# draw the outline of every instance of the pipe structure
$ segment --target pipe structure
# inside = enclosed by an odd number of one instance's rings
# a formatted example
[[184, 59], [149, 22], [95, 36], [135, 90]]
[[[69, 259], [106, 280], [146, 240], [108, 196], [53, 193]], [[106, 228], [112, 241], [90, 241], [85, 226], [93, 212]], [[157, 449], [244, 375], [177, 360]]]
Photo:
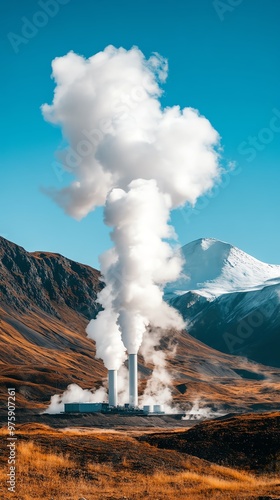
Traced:
[[117, 386], [117, 370], [110, 370], [108, 371], [109, 393], [109, 405], [112, 406], [116, 407], [118, 403]]
[[138, 406], [138, 367], [137, 354], [129, 354], [129, 407], [134, 408]]

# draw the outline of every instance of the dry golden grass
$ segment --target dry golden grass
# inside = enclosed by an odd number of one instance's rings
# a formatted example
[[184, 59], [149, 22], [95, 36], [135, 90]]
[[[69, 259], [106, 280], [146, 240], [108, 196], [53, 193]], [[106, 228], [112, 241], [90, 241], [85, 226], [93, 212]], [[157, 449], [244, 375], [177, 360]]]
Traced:
[[[278, 478], [270, 476], [259, 476], [202, 461], [197, 460], [193, 462], [191, 457], [185, 457], [185, 469], [180, 472], [164, 469], [151, 473], [145, 473], [133, 470], [126, 454], [126, 447], [129, 442], [123, 437], [124, 453], [120, 460], [120, 466], [118, 470], [113, 464], [105, 463], [96, 463], [92, 460], [86, 460], [83, 465], [67, 452], [56, 452], [50, 448], [47, 452], [44, 447], [34, 442], [35, 436], [32, 432], [28, 439], [19, 441], [17, 447], [17, 481], [15, 494], [8, 493], [6, 484], [7, 468], [3, 461], [0, 473], [0, 498], [4, 500], [11, 498], [15, 500], [78, 500], [82, 499], [89, 500], [142, 500], [146, 499], [157, 500], [197, 500], [212, 499], [239, 500], [257, 498], [261, 495], [275, 495], [280, 496], [280, 482]], [[145, 460], [145, 445], [143, 451], [143, 463]], [[154, 454], [160, 453], [155, 447]], [[105, 434], [100, 442], [105, 442]], [[55, 438], [59, 440], [59, 432]], [[112, 439], [112, 435], [107, 438]]]
[[32, 441], [28, 441], [30, 442], [19, 443], [17, 451], [19, 455], [20, 459], [20, 467], [22, 472], [33, 470], [38, 470], [42, 469], [45, 471], [49, 469], [52, 471], [61, 468], [66, 468], [71, 466], [72, 464], [68, 458], [68, 457], [61, 454], [50, 453], [46, 453]]

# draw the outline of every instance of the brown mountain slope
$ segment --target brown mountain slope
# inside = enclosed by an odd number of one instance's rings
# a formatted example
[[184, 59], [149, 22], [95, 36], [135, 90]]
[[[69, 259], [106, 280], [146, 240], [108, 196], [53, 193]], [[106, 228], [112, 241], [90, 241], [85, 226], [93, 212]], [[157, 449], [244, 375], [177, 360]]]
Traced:
[[36, 312], [38, 308], [46, 313], [59, 319], [65, 319], [69, 310], [78, 313], [88, 319], [95, 317], [98, 310], [96, 299], [97, 293], [101, 288], [100, 273], [88, 266], [74, 262], [58, 254], [43, 252], [28, 253], [21, 247], [0, 237], [0, 293], [1, 303], [19, 312], [34, 311]]
[[[102, 362], [95, 359], [95, 343], [86, 337], [85, 330], [88, 320], [96, 315], [98, 308], [96, 301], [97, 292], [102, 286], [99, 272], [87, 266], [73, 262], [59, 255], [40, 252], [30, 253], [0, 237], [0, 372], [1, 378], [0, 395], [1, 401], [6, 401], [6, 387], [17, 387], [17, 408], [37, 409], [46, 407], [51, 395], [61, 392], [71, 383], [76, 383], [85, 388], [97, 387], [107, 375]], [[173, 346], [176, 343], [176, 353], [168, 360], [168, 368], [173, 376], [173, 390], [174, 400], [183, 408], [190, 408], [197, 397], [201, 400], [200, 405], [216, 406], [226, 411], [253, 409], [259, 407], [276, 407], [280, 385], [280, 370], [275, 369], [252, 363], [244, 359], [221, 353], [210, 348], [196, 340], [186, 333], [168, 332], [162, 343], [164, 349], [172, 337]], [[141, 389], [145, 386], [147, 378], [151, 372], [152, 366], [145, 367], [140, 357]]]

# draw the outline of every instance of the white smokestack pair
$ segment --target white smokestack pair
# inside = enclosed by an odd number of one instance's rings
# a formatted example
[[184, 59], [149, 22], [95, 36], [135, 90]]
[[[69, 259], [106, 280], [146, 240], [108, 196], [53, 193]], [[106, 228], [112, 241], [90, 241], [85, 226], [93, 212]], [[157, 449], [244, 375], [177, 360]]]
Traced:
[[[137, 354], [130, 354], [129, 357], [129, 407], [138, 407], [138, 367]], [[117, 370], [109, 370], [108, 374], [109, 384], [109, 405], [115, 407], [118, 405], [117, 382]]]

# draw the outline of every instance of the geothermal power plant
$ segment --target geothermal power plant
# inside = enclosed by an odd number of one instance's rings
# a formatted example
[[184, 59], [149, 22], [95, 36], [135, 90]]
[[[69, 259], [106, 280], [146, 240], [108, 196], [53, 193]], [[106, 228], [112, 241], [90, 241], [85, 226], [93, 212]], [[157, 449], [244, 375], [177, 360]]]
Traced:
[[[87, 59], [71, 51], [66, 55], [54, 59], [52, 77], [55, 82], [54, 96], [51, 104], [44, 103], [41, 108], [45, 120], [61, 127], [66, 145], [62, 163], [67, 172], [70, 166], [75, 180], [67, 184], [67, 198], [64, 189], [57, 189], [52, 197], [67, 213], [79, 219], [84, 217], [97, 207], [104, 207], [104, 223], [109, 227], [113, 246], [108, 260], [106, 251], [102, 255], [100, 272], [106, 287], [98, 292], [98, 301], [102, 308], [86, 327], [87, 336], [96, 342], [99, 357], [109, 369], [109, 403], [65, 403], [65, 411], [128, 411], [145, 411], [138, 404], [137, 353], [144, 340], [147, 324], [164, 331], [169, 329], [184, 330], [185, 323], [181, 315], [164, 300], [162, 289], [166, 283], [175, 282], [180, 276], [182, 263], [170, 240], [177, 240], [169, 220], [171, 211], [187, 204], [194, 206], [197, 200], [215, 186], [221, 176], [219, 148], [220, 136], [208, 120], [195, 109], [176, 105], [164, 107], [160, 99], [163, 91], [161, 86], [167, 78], [168, 61], [155, 51], [148, 60], [136, 46], [128, 50], [110, 45]], [[120, 407], [117, 398], [117, 372], [126, 360], [126, 351], [129, 355], [129, 397], [124, 407]], [[116, 111], [116, 103], [122, 103], [123, 96], [132, 101], [132, 106], [128, 105], [127, 120], [122, 120], [123, 112]], [[75, 60], [75, 73], [68, 72]], [[151, 407], [146, 406], [145, 413], [151, 413]], [[153, 413], [162, 407], [152, 406]], [[105, 120], [110, 125], [101, 127]]]
[[138, 407], [138, 365], [137, 354], [129, 354], [129, 401], [123, 406], [118, 405], [118, 391], [117, 370], [108, 370], [108, 403], [100, 402], [96, 403], [88, 402], [82, 402], [64, 403], [64, 409], [65, 413], [116, 413], [132, 415], [137, 414], [149, 415], [150, 414], [164, 414], [163, 406], [158, 404], [154, 405], [145, 405], [141, 408]]

